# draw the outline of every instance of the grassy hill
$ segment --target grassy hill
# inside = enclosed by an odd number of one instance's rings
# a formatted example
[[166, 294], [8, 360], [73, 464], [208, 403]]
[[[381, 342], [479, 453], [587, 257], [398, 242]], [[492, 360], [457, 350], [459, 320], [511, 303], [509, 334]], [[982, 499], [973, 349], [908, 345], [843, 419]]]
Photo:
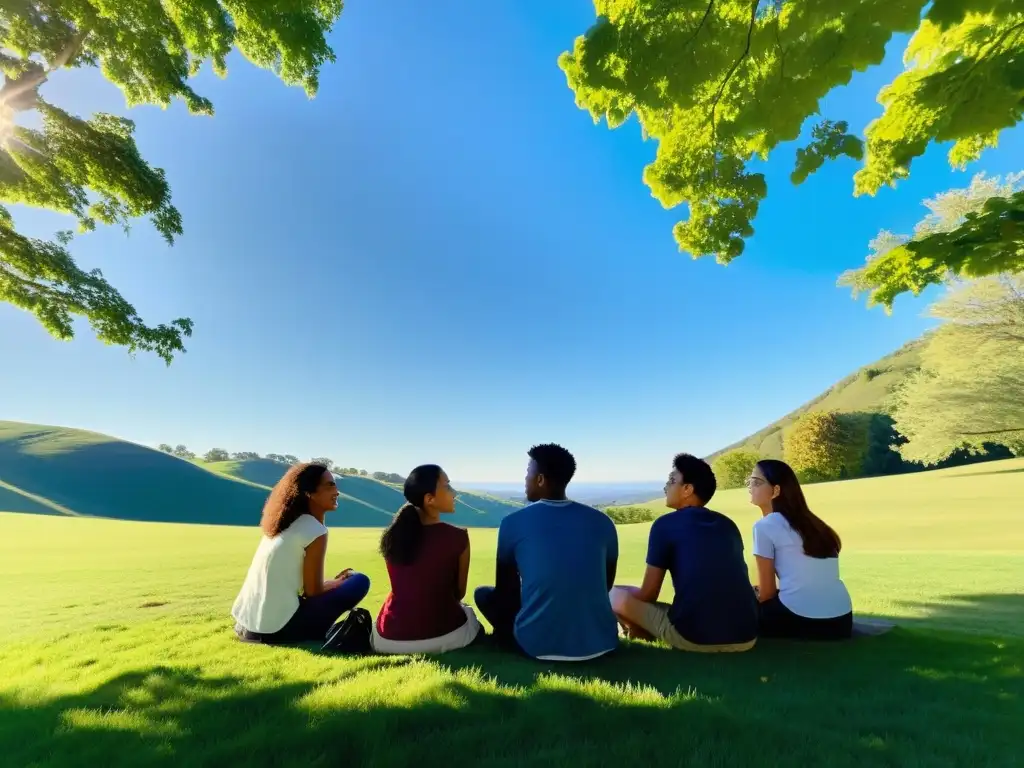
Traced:
[[909, 374], [918, 369], [923, 339], [917, 339], [907, 344], [902, 348], [851, 374], [814, 399], [750, 436], [718, 451], [709, 458], [713, 458], [727, 451], [739, 448], [751, 450], [767, 458], [782, 458], [783, 430], [806, 413], [835, 410], [841, 412], [889, 413], [887, 400], [891, 393]]
[[[1020, 724], [1024, 718], [1024, 533], [1019, 502], [1024, 493], [1024, 460], [810, 487], [812, 504], [843, 534], [842, 572], [858, 614], [891, 617], [898, 628], [881, 637], [830, 645], [763, 641], [745, 654], [689, 654], [642, 642], [623, 642], [614, 655], [588, 663], [537, 663], [483, 645], [436, 657], [350, 657], [318, 653], [315, 648], [260, 648], [238, 643], [231, 630], [230, 608], [256, 545], [256, 531], [226, 526], [154, 524], [55, 516], [0, 514], [0, 753], [9, 766], [217, 766], [237, 763], [240, 755], [256, 755], [258, 764], [391, 766], [464, 764], [484, 767], [674, 765], [714, 768], [756, 765], [986, 767], [1021, 766]], [[376, 548], [378, 530], [345, 529], [330, 538], [327, 572], [354, 566], [373, 581], [365, 606], [375, 615], [388, 591], [386, 571]], [[648, 525], [620, 527], [619, 581], [634, 584], [643, 576]], [[474, 529], [468, 593], [493, 579], [496, 530]], [[739, 491], [728, 491], [714, 505], [733, 515], [747, 533], [757, 514]]]
[[[264, 460], [205, 465], [186, 461], [149, 448], [95, 433], [58, 427], [0, 421], [0, 511], [73, 516], [90, 516], [142, 521], [244, 525], [256, 525], [270, 488], [284, 474], [285, 466]], [[380, 527], [387, 524], [403, 501], [401, 493], [393, 487], [368, 478], [343, 477], [339, 509], [328, 518], [331, 525], [349, 527]], [[463, 494], [450, 521], [462, 526], [493, 527], [516, 506], [479, 495]]]

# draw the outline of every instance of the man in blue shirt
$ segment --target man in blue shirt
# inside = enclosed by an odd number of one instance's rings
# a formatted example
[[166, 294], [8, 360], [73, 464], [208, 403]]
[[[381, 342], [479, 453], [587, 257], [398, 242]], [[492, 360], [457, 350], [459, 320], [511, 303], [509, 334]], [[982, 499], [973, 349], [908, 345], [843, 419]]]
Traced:
[[[632, 637], [656, 638], [679, 650], [714, 652], [748, 650], [754, 646], [757, 634], [757, 604], [744, 559], [742, 538], [735, 522], [705, 507], [716, 491], [716, 477], [707, 463], [689, 454], [680, 454], [674, 458], [672, 471], [665, 487], [666, 505], [675, 510], [657, 519], [650, 529], [646, 573], [641, 587], [616, 587], [611, 590], [611, 602], [617, 617]], [[671, 574], [675, 595], [671, 606], [657, 601], [667, 572]]]
[[499, 642], [516, 648], [532, 658], [551, 661], [583, 661], [606, 654], [618, 645], [618, 627], [608, 599], [608, 591], [614, 583], [618, 553], [617, 531], [611, 519], [596, 509], [566, 499], [566, 488], [575, 473], [576, 463], [571, 453], [561, 446], [550, 444], [532, 447], [526, 479], [527, 506], [506, 516], [498, 529], [496, 587], [479, 587], [475, 592], [475, 604], [492, 625]]

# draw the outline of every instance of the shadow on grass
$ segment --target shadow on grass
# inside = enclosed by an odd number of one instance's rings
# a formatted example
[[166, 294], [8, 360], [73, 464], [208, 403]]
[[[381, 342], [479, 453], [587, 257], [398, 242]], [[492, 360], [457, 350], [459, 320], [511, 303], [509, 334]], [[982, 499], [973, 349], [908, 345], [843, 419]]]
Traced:
[[980, 635], [1024, 637], [1024, 594], [997, 593], [993, 594], [963, 594], [951, 595], [935, 602], [903, 602], [902, 607], [922, 613], [919, 617], [902, 615], [894, 621], [903, 626], [916, 626], [966, 632]]
[[400, 766], [623, 765], [628, 764], [744, 766], [762, 764], [841, 766], [884, 764], [1007, 766], [1019, 759], [1019, 724], [1024, 716], [1024, 690], [1019, 663], [1024, 643], [1006, 645], [967, 636], [942, 636], [899, 630], [884, 637], [840, 645], [764, 644], [751, 653], [725, 656], [691, 655], [638, 643], [625, 645], [614, 657], [581, 665], [542, 665], [483, 648], [429, 660], [366, 658], [333, 659], [320, 679], [288, 679], [286, 656], [279, 673], [261, 677], [210, 676], [200, 668], [156, 664], [122, 674], [84, 693], [45, 699], [0, 697], [0, 749], [9, 765], [304, 765]]
[[978, 477], [1020, 473], [1024, 473], [1024, 466], [1017, 468], [1012, 468], [993, 470], [982, 472], [967, 472], [943, 475], [942, 477], [949, 478]]

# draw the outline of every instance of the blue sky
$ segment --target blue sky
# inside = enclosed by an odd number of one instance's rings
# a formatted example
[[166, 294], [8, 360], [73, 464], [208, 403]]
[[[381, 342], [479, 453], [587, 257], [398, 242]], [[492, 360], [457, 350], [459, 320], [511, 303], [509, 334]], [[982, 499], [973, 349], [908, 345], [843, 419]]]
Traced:
[[[1017, 130], [965, 174], [950, 171], [941, 147], [915, 163], [910, 180], [873, 198], [852, 197], [853, 162], [831, 163], [799, 188], [788, 183], [796, 145], [779, 148], [766, 167], [770, 188], [744, 255], [727, 268], [678, 253], [670, 230], [685, 210], [664, 211], [640, 180], [656, 146], [642, 141], [635, 123], [611, 132], [576, 107], [555, 60], [594, 20], [591, 1], [427, 4], [405, 0], [351, 0], [331, 40], [339, 60], [324, 71], [315, 101], [234, 55], [226, 81], [204, 72], [196, 88], [215, 102], [215, 118], [190, 117], [183, 107], [131, 109], [143, 155], [166, 170], [187, 232], [172, 249], [143, 221], [128, 236], [112, 228], [75, 239], [73, 250], [81, 265], [100, 268], [151, 323], [188, 315], [197, 325], [186, 354], [171, 365], [96, 343], [84, 323], [73, 343], [56, 342], [28, 314], [0, 304], [0, 418], [89, 428], [139, 442], [328, 456], [346, 465], [404, 473], [421, 462], [440, 462], [456, 481], [514, 481], [524, 474], [526, 449], [535, 442], [560, 441], [576, 454], [581, 481], [662, 478], [675, 451], [708, 453], [770, 422], [928, 328], [921, 300], [902, 300], [891, 317], [855, 301], [834, 283], [843, 270], [860, 265], [878, 228], [907, 231], [923, 213], [919, 200], [969, 181], [971, 173], [1018, 171], [1023, 143]], [[857, 78], [822, 104], [825, 117], [848, 119], [858, 132], [880, 111], [874, 96], [899, 68], [900, 47], [884, 65]], [[93, 73], [70, 73], [47, 85], [50, 100], [79, 113], [126, 111], [122, 94]], [[22, 229], [43, 238], [70, 224], [48, 212], [16, 210]]]

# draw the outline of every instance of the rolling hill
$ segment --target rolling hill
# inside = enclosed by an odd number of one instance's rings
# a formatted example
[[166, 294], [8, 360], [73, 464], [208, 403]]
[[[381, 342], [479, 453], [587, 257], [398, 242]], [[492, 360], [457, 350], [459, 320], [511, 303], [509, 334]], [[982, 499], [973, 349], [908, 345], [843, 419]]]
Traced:
[[894, 352], [844, 378], [819, 396], [750, 436], [725, 447], [708, 457], [712, 459], [728, 451], [741, 448], [753, 451], [766, 458], [782, 459], [783, 435], [784, 429], [806, 413], [833, 410], [845, 413], [859, 412], [868, 413], [888, 413], [888, 399], [893, 390], [911, 373], [918, 369], [920, 362], [920, 354], [924, 339], [916, 339]]
[[[127, 520], [232, 525], [256, 525], [270, 488], [282, 475], [286, 467], [266, 460], [221, 463], [208, 465], [183, 460], [158, 451], [97, 433], [66, 428], [0, 421], [0, 510], [36, 514], [101, 517]], [[343, 477], [340, 482], [341, 498], [338, 510], [329, 517], [329, 525], [348, 527], [383, 527], [404, 502], [400, 490], [368, 478]], [[450, 522], [467, 527], [495, 527], [515, 505], [463, 492]]]

